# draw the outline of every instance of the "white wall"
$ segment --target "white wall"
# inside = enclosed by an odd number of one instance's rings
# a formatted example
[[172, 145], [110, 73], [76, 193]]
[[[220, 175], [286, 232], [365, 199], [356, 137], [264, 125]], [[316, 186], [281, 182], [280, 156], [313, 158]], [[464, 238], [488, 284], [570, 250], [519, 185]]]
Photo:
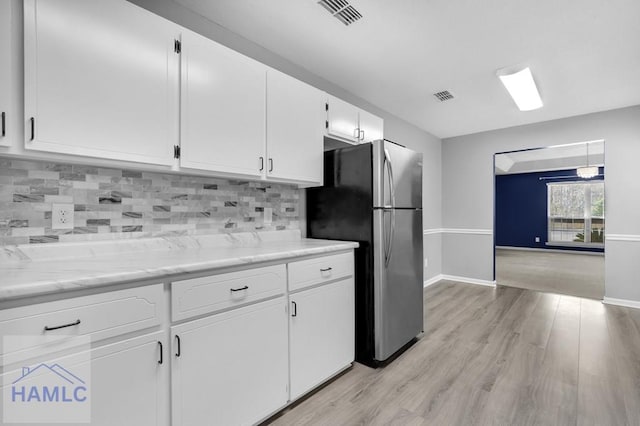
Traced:
[[493, 239], [486, 231], [493, 229], [494, 206], [493, 154], [518, 149], [548, 146], [601, 139], [605, 139], [605, 165], [606, 171], [605, 190], [606, 210], [605, 297], [635, 301], [640, 301], [640, 180], [636, 176], [640, 159], [640, 105], [627, 108], [445, 139], [442, 143], [443, 228], [453, 228], [460, 231], [443, 234], [443, 256], [442, 269], [444, 274], [486, 280], [493, 280], [493, 263], [487, 259], [492, 259]]
[[[441, 229], [441, 141], [434, 136], [394, 116], [355, 96], [346, 90], [240, 36], [169, 0], [128, 0], [138, 5], [248, 56], [299, 79], [383, 118], [385, 127], [384, 134], [386, 138], [423, 153], [424, 162], [423, 177], [423, 199], [424, 206], [423, 225], [424, 229]], [[424, 234], [424, 246], [425, 254], [429, 259], [429, 265], [425, 270], [424, 280], [437, 276], [441, 273], [440, 250], [440, 234]]]

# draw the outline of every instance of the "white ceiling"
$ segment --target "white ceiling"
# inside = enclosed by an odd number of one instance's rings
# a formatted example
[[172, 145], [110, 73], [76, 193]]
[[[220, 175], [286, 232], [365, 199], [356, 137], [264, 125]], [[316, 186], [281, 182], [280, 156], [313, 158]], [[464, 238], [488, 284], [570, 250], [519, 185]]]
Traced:
[[[347, 28], [313, 0], [175, 0], [205, 17], [328, 80], [356, 95], [442, 138], [640, 104], [640, 1], [634, 0], [349, 0], [365, 16]], [[516, 64], [530, 65], [545, 105], [541, 109], [528, 112], [519, 111], [495, 75], [496, 70]], [[457, 97], [441, 104], [431, 94], [447, 89]]]
[[605, 145], [604, 141], [588, 142], [588, 158], [587, 155], [587, 143], [578, 143], [561, 145], [544, 148], [519, 151], [497, 154], [495, 157], [496, 174], [509, 174], [524, 173], [555, 170], [562, 170], [590, 165], [591, 166], [604, 166]]

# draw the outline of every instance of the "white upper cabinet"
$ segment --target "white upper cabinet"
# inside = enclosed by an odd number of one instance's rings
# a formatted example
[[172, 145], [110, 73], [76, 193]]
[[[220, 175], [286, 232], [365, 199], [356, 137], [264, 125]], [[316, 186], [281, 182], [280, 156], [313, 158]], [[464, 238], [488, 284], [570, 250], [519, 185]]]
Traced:
[[10, 146], [15, 133], [13, 116], [15, 112], [11, 80], [12, 82], [14, 51], [12, 48], [13, 34], [12, 10], [16, 3], [11, 0], [0, 1], [0, 53], [0, 93], [0, 146]]
[[180, 32], [178, 26], [124, 0], [24, 0], [25, 86], [25, 148], [29, 149], [110, 159], [167, 165], [174, 164], [173, 149], [178, 140], [178, 125], [179, 55], [174, 51], [175, 39]]
[[338, 137], [355, 143], [359, 142], [358, 115], [359, 109], [352, 105], [335, 97], [328, 95], [327, 106], [327, 134]]
[[383, 131], [383, 119], [363, 110], [359, 110], [359, 125], [360, 141], [361, 143], [370, 142], [375, 140], [379, 140], [384, 138]]
[[268, 69], [267, 76], [267, 149], [266, 177], [270, 179], [291, 180], [311, 184], [321, 185], [323, 174], [323, 145], [325, 94], [321, 91], [305, 83], [273, 69]]
[[267, 166], [264, 156], [265, 132], [265, 104], [266, 66], [188, 30], [182, 30], [181, 143], [180, 166], [191, 168], [260, 178]]
[[374, 140], [383, 139], [383, 119], [372, 114], [333, 96], [327, 94], [327, 124], [326, 129], [328, 135], [334, 137], [356, 144], [359, 143], [370, 142]]

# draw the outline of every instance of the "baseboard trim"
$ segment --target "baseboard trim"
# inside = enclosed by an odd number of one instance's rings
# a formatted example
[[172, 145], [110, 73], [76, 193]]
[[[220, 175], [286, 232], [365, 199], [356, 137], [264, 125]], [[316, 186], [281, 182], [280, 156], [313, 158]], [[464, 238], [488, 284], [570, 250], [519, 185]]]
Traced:
[[606, 304], [626, 307], [640, 309], [640, 301], [629, 300], [625, 299], [620, 299], [607, 297], [605, 296], [602, 302]]
[[496, 280], [491, 281], [472, 278], [467, 277], [457, 276], [442, 274], [441, 277], [442, 280], [448, 280], [461, 282], [471, 284], [486, 286], [492, 287], [496, 287]]
[[603, 252], [581, 251], [577, 250], [565, 250], [555, 249], [537, 248], [525, 247], [503, 246], [497, 246], [494, 248], [501, 250], [523, 251], [542, 252], [562, 253], [569, 254], [582, 254], [599, 256], [603, 256], [606, 254]]
[[429, 279], [424, 281], [424, 288], [426, 288], [442, 280], [443, 275], [441, 274], [439, 274]]

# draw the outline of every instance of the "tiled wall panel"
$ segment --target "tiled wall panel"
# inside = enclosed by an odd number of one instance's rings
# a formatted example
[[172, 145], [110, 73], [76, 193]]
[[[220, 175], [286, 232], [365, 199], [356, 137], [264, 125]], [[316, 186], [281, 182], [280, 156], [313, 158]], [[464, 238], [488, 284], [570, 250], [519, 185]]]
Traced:
[[[69, 164], [18, 160], [0, 157], [0, 245], [96, 240], [174, 235], [294, 229], [299, 227], [298, 212], [299, 192], [295, 186], [287, 185], [125, 170]], [[52, 204], [74, 204], [74, 229], [52, 229]], [[265, 209], [272, 209], [272, 223], [265, 223]]]

